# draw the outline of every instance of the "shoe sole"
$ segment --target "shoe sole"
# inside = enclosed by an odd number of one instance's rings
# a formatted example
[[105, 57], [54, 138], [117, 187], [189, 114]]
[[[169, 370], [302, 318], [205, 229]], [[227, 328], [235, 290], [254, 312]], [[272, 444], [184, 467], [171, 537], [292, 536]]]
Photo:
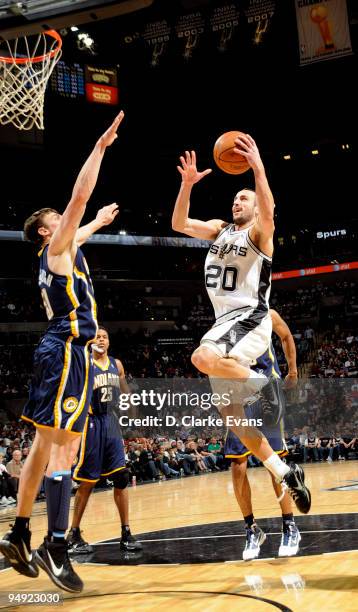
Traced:
[[311, 495], [310, 491], [305, 484], [305, 475], [304, 471], [300, 466], [296, 464], [297, 469], [298, 467], [298, 472], [300, 475], [302, 482], [303, 485], [307, 493], [308, 499], [308, 505], [307, 509], [302, 509], [298, 507], [296, 501], [296, 506], [300, 513], [305, 514], [306, 514], [310, 511], [311, 507]]
[[[12, 543], [1, 539], [0, 544], [0, 551], [4, 556], [10, 564], [12, 568], [20, 574], [32, 578], [38, 577], [39, 573], [38, 569], [36, 566], [33, 568], [26, 563], [19, 557], [18, 550]], [[15, 558], [18, 564], [14, 564], [13, 558]]]
[[142, 545], [137, 543], [135, 546], [122, 546], [124, 545], [120, 544], [120, 550], [127, 552], [136, 552], [144, 550]]
[[75, 593], [82, 592], [84, 584], [80, 587], [76, 588], [72, 588], [68, 586], [63, 584], [59, 578], [55, 576], [51, 570], [46, 564], [46, 563], [36, 550], [35, 555], [36, 561], [40, 568], [45, 571], [54, 584], [60, 588], [68, 592]]
[[263, 532], [260, 538], [259, 545], [259, 549], [256, 555], [252, 557], [245, 558], [243, 552], [243, 560], [246, 561], [250, 561], [255, 559], [258, 558], [258, 557], [260, 553], [260, 549], [261, 545], [265, 542], [266, 538], [266, 534]]
[[93, 547], [89, 548], [91, 549], [85, 550], [81, 550], [72, 548], [68, 548], [68, 552], [70, 555], [74, 555], [89, 554], [93, 553], [94, 551]]

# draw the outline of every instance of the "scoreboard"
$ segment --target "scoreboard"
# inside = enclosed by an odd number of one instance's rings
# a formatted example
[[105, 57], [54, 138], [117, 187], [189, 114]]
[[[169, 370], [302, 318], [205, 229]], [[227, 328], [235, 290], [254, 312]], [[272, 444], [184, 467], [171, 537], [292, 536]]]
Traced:
[[118, 104], [119, 91], [118, 86], [117, 70], [116, 66], [105, 66], [83, 65], [76, 63], [69, 64], [64, 61], [59, 61], [55, 67], [51, 77], [50, 83], [52, 92], [62, 97], [70, 99], [83, 99], [88, 102], [95, 103], [114, 105]]
[[51, 76], [51, 90], [55, 93], [63, 97], [74, 99], [84, 98], [85, 94], [85, 79], [84, 68], [78, 63], [69, 64], [63, 61], [59, 61], [56, 66]]

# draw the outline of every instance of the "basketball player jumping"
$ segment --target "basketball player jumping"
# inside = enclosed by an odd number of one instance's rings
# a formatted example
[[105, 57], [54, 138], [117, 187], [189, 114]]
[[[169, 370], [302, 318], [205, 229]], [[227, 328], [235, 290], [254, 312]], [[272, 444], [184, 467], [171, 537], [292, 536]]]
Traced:
[[[254, 518], [251, 497], [251, 489], [247, 474], [247, 463], [248, 457], [251, 453], [233, 432], [229, 431], [225, 443], [225, 457], [231, 460], [231, 470], [234, 492], [244, 518], [246, 530], [246, 542], [243, 556], [243, 560], [249, 560], [259, 557], [260, 547], [266, 538], [265, 534], [258, 526]], [[282, 512], [282, 533], [281, 542], [278, 553], [278, 557], [291, 556], [297, 554], [301, 537], [292, 513], [292, 502], [287, 492], [282, 490], [281, 486], [271, 474], [273, 489], [279, 501]], [[288, 373], [285, 380], [288, 387], [294, 386], [297, 381], [296, 351], [294, 339], [287, 324], [274, 309], [269, 309], [274, 331], [280, 338], [288, 366]], [[253, 370], [265, 373], [268, 377], [272, 375], [282, 377], [272, 343], [270, 348], [261, 356], [257, 360], [256, 364], [252, 366]], [[264, 432], [273, 450], [281, 457], [287, 455], [287, 450], [283, 435], [283, 421], [269, 428], [263, 427]], [[262, 400], [259, 400], [246, 408], [245, 415], [249, 418], [262, 418]]]
[[[279, 403], [276, 394], [272, 392], [273, 387], [264, 374], [254, 372], [249, 368], [270, 346], [272, 326], [268, 303], [270, 291], [274, 225], [274, 201], [266, 176], [265, 169], [255, 142], [248, 134], [235, 140], [236, 151], [246, 158], [254, 173], [255, 179], [255, 192], [244, 188], [236, 194], [232, 208], [233, 222], [227, 223], [220, 219], [205, 221], [189, 218], [190, 197], [193, 185], [210, 173], [210, 168], [201, 172], [197, 170], [195, 152], [186, 152], [178, 168], [182, 181], [172, 217], [172, 229], [190, 236], [213, 241], [205, 263], [206, 286], [215, 311], [216, 323], [203, 337], [200, 346], [192, 354], [192, 361], [198, 370], [208, 375], [212, 382], [219, 379], [234, 380], [245, 389], [247, 397], [260, 390], [268, 400], [272, 399], [270, 408], [273, 412]], [[290, 492], [300, 512], [308, 513], [311, 503], [310, 493], [304, 483], [304, 474], [302, 468], [294, 464], [289, 467], [274, 453], [265, 436], [259, 430], [246, 427], [246, 432], [234, 426], [234, 433], [238, 432], [243, 443]]]
[[[62, 216], [56, 210], [45, 208], [34, 213], [25, 221], [24, 232], [27, 239], [41, 246], [40, 255], [39, 285], [49, 321], [49, 325], [35, 352], [34, 359], [34, 373], [28, 402], [25, 407], [22, 417], [36, 426], [35, 440], [20, 477], [16, 520], [12, 528], [0, 539], [0, 550], [18, 572], [29, 577], [36, 577], [39, 573], [38, 566], [45, 570], [56, 585], [70, 593], [83, 590], [83, 583], [73, 569], [68, 556], [65, 534], [67, 530], [72, 483], [71, 478], [71, 467], [78, 450], [87, 415], [93, 387], [93, 370], [89, 349], [97, 334], [97, 313], [92, 284], [87, 264], [79, 246], [99, 228], [112, 222], [119, 210], [115, 203], [98, 211], [96, 219], [79, 229], [88, 201], [95, 186], [105, 150], [117, 139], [117, 130], [124, 116], [122, 110], [107, 131], [101, 136], [81, 170], [74, 186], [71, 199]], [[46, 469], [45, 485], [48, 521], [48, 533], [43, 543], [32, 556], [29, 523], [34, 500]]]
[[122, 435], [119, 427], [117, 410], [121, 393], [131, 394], [127, 384], [123, 366], [120, 360], [108, 356], [109, 340], [108, 333], [104, 327], [99, 327], [96, 339], [96, 344], [93, 348], [94, 370], [94, 386], [89, 413], [86, 419], [77, 462], [73, 472], [73, 479], [80, 482], [76, 495], [71, 529], [67, 537], [69, 552], [76, 554], [87, 554], [93, 552], [93, 547], [82, 539], [80, 528], [80, 523], [91, 493], [96, 483], [103, 475], [113, 481], [114, 500], [118, 510], [121, 521], [121, 535], [120, 548], [125, 551], [137, 551], [142, 549], [142, 545], [136, 541], [129, 528], [129, 504], [127, 487], [129, 480]]

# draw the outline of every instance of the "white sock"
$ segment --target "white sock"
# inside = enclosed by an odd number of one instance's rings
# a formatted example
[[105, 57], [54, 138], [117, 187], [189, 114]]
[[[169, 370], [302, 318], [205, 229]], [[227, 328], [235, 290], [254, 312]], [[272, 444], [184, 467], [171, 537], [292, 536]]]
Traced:
[[290, 469], [287, 464], [284, 463], [277, 454], [273, 453], [268, 459], [263, 462], [263, 464], [277, 479], [282, 480], [285, 475], [290, 471]]

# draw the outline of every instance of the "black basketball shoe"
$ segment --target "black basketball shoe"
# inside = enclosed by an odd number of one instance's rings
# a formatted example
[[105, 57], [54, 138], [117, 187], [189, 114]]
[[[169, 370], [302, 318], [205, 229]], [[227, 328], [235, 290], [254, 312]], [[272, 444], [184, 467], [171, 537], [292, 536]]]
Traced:
[[44, 541], [35, 553], [35, 558], [37, 563], [48, 575], [56, 585], [66, 591], [73, 592], [81, 592], [84, 586], [82, 581], [73, 569], [68, 554], [67, 545], [66, 541], [59, 543], [49, 541], [46, 536]]
[[264, 387], [260, 390], [260, 400], [262, 408], [263, 420], [263, 424], [267, 427], [273, 427], [279, 423], [283, 417], [284, 403], [284, 398], [280, 379], [272, 377]]
[[143, 548], [142, 544], [136, 540], [136, 538], [131, 534], [130, 530], [122, 530], [122, 534], [120, 542], [120, 549], [129, 552], [141, 551]]
[[290, 463], [290, 470], [283, 478], [281, 484], [283, 488], [287, 487], [289, 493], [293, 499], [299, 512], [306, 514], [309, 512], [311, 505], [311, 495], [309, 490], [304, 483], [304, 472], [301, 467], [294, 463]]
[[91, 554], [94, 550], [93, 546], [92, 546], [82, 538], [81, 534], [82, 532], [78, 529], [71, 529], [68, 534], [66, 540], [68, 548], [68, 552], [71, 554]]
[[36, 578], [39, 574], [39, 571], [32, 553], [30, 541], [31, 539], [31, 531], [27, 529], [20, 533], [16, 530], [13, 525], [10, 525], [11, 529], [2, 536], [0, 540], [0, 551], [16, 571], [28, 577]]

